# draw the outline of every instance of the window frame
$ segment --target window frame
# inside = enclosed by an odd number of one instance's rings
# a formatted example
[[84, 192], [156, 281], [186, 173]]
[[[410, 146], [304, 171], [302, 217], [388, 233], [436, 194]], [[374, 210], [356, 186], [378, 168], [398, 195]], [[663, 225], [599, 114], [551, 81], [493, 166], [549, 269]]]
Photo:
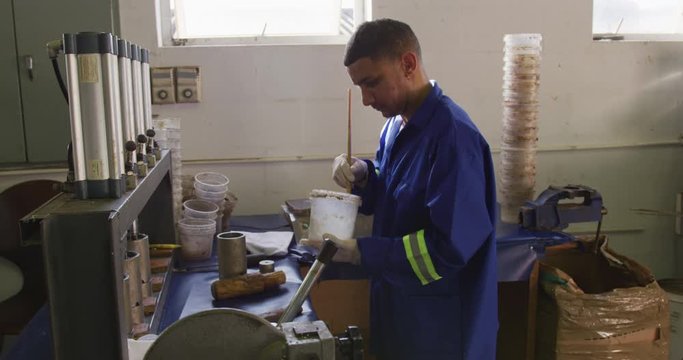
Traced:
[[683, 42], [683, 30], [678, 33], [622, 33], [618, 32], [612, 33], [598, 33], [594, 32], [595, 26], [594, 27], [596, 14], [595, 7], [596, 0], [592, 1], [593, 6], [591, 14], [591, 28], [592, 38], [594, 41], [605, 42], [617, 41], [632, 42]]
[[[204, 46], [244, 46], [255, 45], [257, 46], [264, 45], [345, 45], [352, 34], [326, 35], [303, 35], [281, 36], [270, 35], [262, 36], [209, 37], [203, 38], [190, 38], [184, 39], [176, 38], [175, 19], [171, 5], [171, 0], [157, 0], [157, 38], [159, 44], [163, 47]], [[371, 18], [371, 0], [354, 0], [354, 12], [353, 16], [354, 26], [357, 27], [363, 22]]]

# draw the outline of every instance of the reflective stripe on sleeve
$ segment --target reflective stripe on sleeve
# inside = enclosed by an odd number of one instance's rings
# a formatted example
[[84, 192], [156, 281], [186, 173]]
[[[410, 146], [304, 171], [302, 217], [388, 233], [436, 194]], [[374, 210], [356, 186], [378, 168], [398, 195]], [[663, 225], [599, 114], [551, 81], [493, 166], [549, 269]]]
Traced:
[[436, 280], [441, 279], [441, 276], [436, 273], [433, 263], [427, 249], [424, 236], [424, 230], [420, 230], [415, 233], [408, 234], [403, 237], [403, 241], [406, 253], [406, 256], [414, 272], [423, 286]]

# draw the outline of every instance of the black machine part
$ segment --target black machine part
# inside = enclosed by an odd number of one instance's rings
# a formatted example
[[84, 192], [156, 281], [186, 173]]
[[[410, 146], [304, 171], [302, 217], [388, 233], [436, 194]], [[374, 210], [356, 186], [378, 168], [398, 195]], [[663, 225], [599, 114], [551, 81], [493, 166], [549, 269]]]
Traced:
[[[604, 213], [602, 197], [596, 190], [584, 185], [569, 185], [565, 186], [551, 186], [540, 194], [536, 200], [527, 202], [520, 210], [520, 223], [522, 227], [531, 230], [547, 231], [564, 229], [570, 224], [584, 222], [600, 222]], [[576, 203], [575, 199], [583, 199]]]
[[335, 336], [336, 346], [336, 358], [348, 360], [363, 360], [363, 345], [362, 336], [360, 330], [357, 326], [348, 326], [345, 333], [342, 335]]

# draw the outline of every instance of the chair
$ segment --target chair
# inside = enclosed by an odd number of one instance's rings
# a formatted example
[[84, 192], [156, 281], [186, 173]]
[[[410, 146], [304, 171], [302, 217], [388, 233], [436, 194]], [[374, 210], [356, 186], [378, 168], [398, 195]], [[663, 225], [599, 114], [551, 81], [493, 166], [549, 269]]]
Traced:
[[16, 264], [21, 270], [24, 277], [24, 286], [19, 293], [0, 304], [0, 341], [3, 335], [17, 335], [46, 301], [47, 295], [42, 249], [40, 245], [21, 246], [20, 239], [19, 220], [32, 211], [59, 193], [56, 186], [60, 182], [49, 180], [32, 180], [17, 184], [0, 193], [0, 255]]

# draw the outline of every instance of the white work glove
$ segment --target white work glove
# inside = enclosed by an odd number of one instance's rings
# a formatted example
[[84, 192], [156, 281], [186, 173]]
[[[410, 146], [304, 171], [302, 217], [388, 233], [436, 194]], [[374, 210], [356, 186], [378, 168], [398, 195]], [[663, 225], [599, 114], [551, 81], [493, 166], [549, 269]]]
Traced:
[[364, 160], [353, 157], [351, 158], [352, 164], [348, 163], [346, 154], [341, 154], [334, 159], [333, 166], [333, 174], [332, 172], [333, 180], [340, 186], [346, 188], [353, 184], [354, 184], [363, 188], [367, 180], [368, 171], [368, 167]]
[[[357, 239], [340, 239], [331, 234], [324, 234], [322, 238], [328, 238], [335, 243], [338, 249], [332, 259], [334, 262], [347, 262], [356, 265], [360, 264], [361, 255], [357, 245]], [[313, 247], [319, 250], [322, 248], [323, 243], [323, 239], [312, 239], [302, 238], [299, 244]]]

